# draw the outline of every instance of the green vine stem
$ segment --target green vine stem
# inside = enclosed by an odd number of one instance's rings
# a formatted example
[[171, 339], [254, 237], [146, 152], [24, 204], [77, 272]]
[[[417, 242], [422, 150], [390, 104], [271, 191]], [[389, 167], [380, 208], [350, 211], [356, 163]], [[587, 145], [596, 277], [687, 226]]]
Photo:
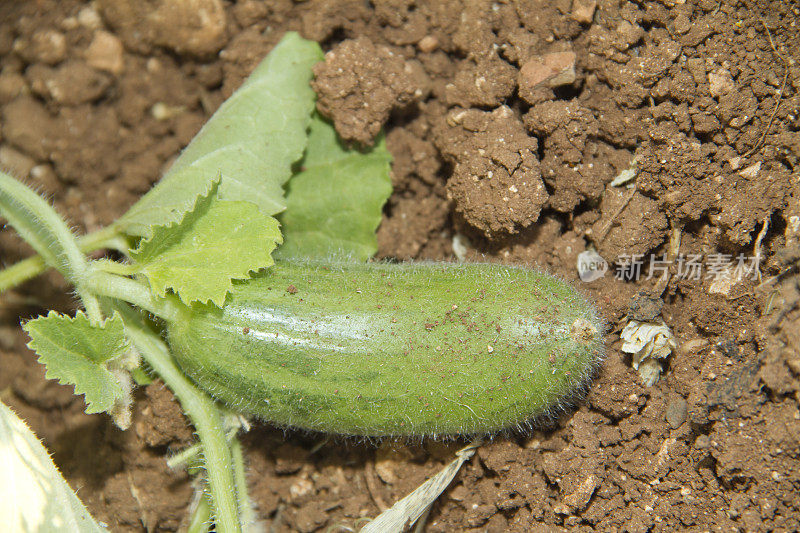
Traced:
[[203, 448], [203, 455], [214, 512], [216, 531], [223, 533], [239, 533], [243, 530], [239, 512], [239, 502], [242, 496], [237, 496], [237, 485], [234, 478], [235, 470], [231, 449], [228, 442], [220, 412], [213, 400], [195, 387], [174, 363], [167, 347], [159, 338], [157, 333], [148, 329], [142, 324], [141, 319], [129, 306], [117, 304], [113, 307], [123, 316], [126, 333], [144, 359], [173, 392], [196, 429]]
[[[0, 293], [14, 287], [39, 275], [46, 271], [48, 267], [42, 255], [35, 255], [14, 264], [0, 271]], [[78, 238], [78, 248], [84, 254], [103, 249], [112, 249], [126, 254], [130, 246], [126, 238], [120, 235], [112, 225]]]
[[7, 174], [0, 172], [0, 212], [23, 239], [41, 256], [47, 265], [57, 268], [68, 281], [74, 285], [91, 321], [98, 322], [103, 318], [97, 297], [84, 287], [84, 279], [89, 270], [89, 265], [74, 236], [65, 222], [50, 204], [30, 188]]
[[255, 514], [253, 506], [248, 494], [246, 475], [242, 445], [239, 438], [234, 438], [231, 443], [231, 449], [234, 472], [234, 480], [236, 485], [238, 501], [239, 511], [242, 523], [248, 528], [255, 523]]
[[95, 294], [127, 302], [145, 310], [167, 321], [173, 322], [180, 319], [182, 304], [178, 303], [172, 297], [158, 298], [154, 297], [148, 286], [144, 282], [99, 270], [93, 268], [85, 281], [85, 286]]
[[211, 506], [207, 494], [202, 494], [190, 518], [189, 525], [187, 526], [186, 533], [207, 533], [209, 529], [209, 523], [211, 519]]
[[[195, 444], [174, 454], [167, 461], [167, 466], [172, 469], [187, 468], [191, 467], [202, 456], [202, 446], [199, 444]], [[238, 429], [238, 427], [227, 432], [228, 441], [232, 443], [236, 436]]]
[[[227, 431], [227, 438], [231, 448], [236, 489], [240, 516], [243, 525], [253, 525], [256, 519], [253, 506], [248, 494], [245, 464], [241, 441], [236, 436], [241, 426], [237, 426]], [[202, 444], [195, 444], [170, 457], [167, 461], [167, 466], [173, 469], [190, 466], [199, 462], [202, 456]]]

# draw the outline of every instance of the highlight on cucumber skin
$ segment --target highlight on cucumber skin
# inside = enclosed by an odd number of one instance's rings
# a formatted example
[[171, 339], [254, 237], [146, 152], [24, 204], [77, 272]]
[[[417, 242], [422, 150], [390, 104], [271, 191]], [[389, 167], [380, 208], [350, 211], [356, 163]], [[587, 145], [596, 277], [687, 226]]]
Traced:
[[603, 326], [592, 304], [569, 284], [550, 275], [525, 268], [488, 264], [409, 263], [405, 264], [308, 263], [291, 262], [275, 264], [265, 275], [237, 284], [222, 309], [212, 306], [194, 306], [167, 326], [168, 338], [180, 366], [197, 384], [228, 405], [280, 425], [346, 435], [373, 436], [436, 436], [492, 433], [527, 426], [531, 420], [547, 416], [583, 392], [603, 356]]

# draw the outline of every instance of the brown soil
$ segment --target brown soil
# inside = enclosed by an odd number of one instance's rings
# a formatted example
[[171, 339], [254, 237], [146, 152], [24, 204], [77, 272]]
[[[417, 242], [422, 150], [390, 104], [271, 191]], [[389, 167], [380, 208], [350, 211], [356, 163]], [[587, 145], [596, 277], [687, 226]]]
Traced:
[[[798, 7], [787, 1], [679, 0], [628, 2], [584, 0], [457, 1], [374, 0], [240, 1], [27, 0], [0, 5], [0, 163], [47, 195], [79, 230], [93, 230], [114, 220], [158, 179], [161, 171], [287, 30], [297, 30], [330, 51], [315, 84], [322, 112], [333, 117], [339, 132], [354, 143], [368, 143], [381, 125], [394, 158], [392, 195], [379, 233], [380, 257], [450, 260], [454, 236], [469, 237], [468, 259], [536, 264], [575, 282], [599, 303], [608, 325], [608, 359], [584, 403], [549, 427], [513, 438], [498, 438], [480, 449], [433, 508], [426, 531], [681, 530], [800, 531], [800, 252], [800, 87]], [[122, 433], [104, 416], [88, 416], [70, 388], [47, 381], [16, 324], [47, 309], [69, 310], [74, 306], [63, 280], [51, 274], [1, 297], [0, 322], [0, 397], [29, 422], [94, 515], [116, 531], [171, 531], [183, 525], [193, 489], [188, 476], [168, 471], [163, 458], [193, 440], [177, 406], [160, 383], [140, 389], [132, 430]], [[356, 526], [407, 493], [440, 468], [462, 443], [347, 443], [259, 425], [244, 437], [252, 492], [261, 519], [275, 531], [317, 531]], [[635, 254], [671, 254], [694, 254], [753, 254], [764, 225], [760, 279], [724, 289], [678, 275], [676, 264], [666, 286], [654, 279], [577, 281], [576, 256], [591, 246], [610, 262]], [[629, 316], [663, 318], [679, 344], [657, 385], [645, 388], [618, 336]], [[8, 229], [0, 231], [0, 256], [6, 265], [30, 253]], [[609, 185], [636, 157], [639, 171], [630, 188]]]

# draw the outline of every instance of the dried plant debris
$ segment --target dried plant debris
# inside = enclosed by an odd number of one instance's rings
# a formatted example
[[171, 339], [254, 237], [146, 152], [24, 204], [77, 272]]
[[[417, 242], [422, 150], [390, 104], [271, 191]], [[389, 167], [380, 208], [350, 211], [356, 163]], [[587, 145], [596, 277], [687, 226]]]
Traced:
[[661, 361], [666, 359], [676, 348], [674, 337], [668, 326], [664, 324], [656, 324], [631, 320], [625, 327], [620, 335], [624, 342], [620, 350], [624, 352], [633, 354], [632, 365], [639, 373], [645, 386], [651, 387], [657, 383], [663, 370]]

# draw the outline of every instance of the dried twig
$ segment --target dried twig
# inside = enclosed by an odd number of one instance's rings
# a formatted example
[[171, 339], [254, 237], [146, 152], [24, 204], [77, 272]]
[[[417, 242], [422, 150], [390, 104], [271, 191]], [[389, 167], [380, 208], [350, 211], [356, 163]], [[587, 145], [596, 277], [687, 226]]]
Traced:
[[760, 266], [761, 260], [763, 256], [762, 251], [762, 242], [769, 228], [770, 220], [769, 214], [764, 219], [762, 228], [757, 237], [754, 245], [755, 267], [759, 282], [762, 281], [762, 276]]
[[[673, 265], [679, 254], [680, 245], [682, 233], [682, 227], [675, 224], [674, 220], [670, 220], [671, 229], [669, 242], [668, 255], [668, 260], [671, 266]], [[663, 295], [664, 291], [667, 287], [671, 277], [670, 269], [667, 269], [663, 274], [656, 284], [653, 290], [653, 293], [660, 296]]]
[[369, 494], [378, 508], [382, 512], [386, 511], [389, 507], [379, 495], [379, 483], [373, 462], [367, 461], [365, 465], [365, 471], [364, 473]]
[[631, 189], [630, 194], [625, 198], [623, 202], [613, 214], [609, 220], [603, 228], [597, 242], [600, 243], [605, 239], [612, 228], [616, 219], [628, 205], [637, 192], [635, 187]]
[[770, 217], [768, 214], [764, 219], [762, 227], [757, 236], [754, 246], [754, 266], [757, 279], [760, 283], [754, 288], [739, 295], [732, 297], [728, 297], [729, 301], [737, 300], [743, 297], [755, 295], [756, 291], [778, 279], [780, 275], [764, 280], [762, 274], [760, 267], [760, 264], [763, 257], [762, 248], [762, 242], [768, 231], [770, 223]]
[[785, 71], [781, 87], [776, 95], [776, 101], [774, 109], [758, 141], [744, 156], [745, 158], [749, 157], [758, 151], [762, 146], [768, 132], [771, 127], [779, 108], [788, 79], [789, 75], [789, 63], [785, 58], [778, 50], [775, 44], [770, 31], [766, 23], [762, 18], [761, 22], [767, 34], [770, 45], [776, 57], [780, 59]]

